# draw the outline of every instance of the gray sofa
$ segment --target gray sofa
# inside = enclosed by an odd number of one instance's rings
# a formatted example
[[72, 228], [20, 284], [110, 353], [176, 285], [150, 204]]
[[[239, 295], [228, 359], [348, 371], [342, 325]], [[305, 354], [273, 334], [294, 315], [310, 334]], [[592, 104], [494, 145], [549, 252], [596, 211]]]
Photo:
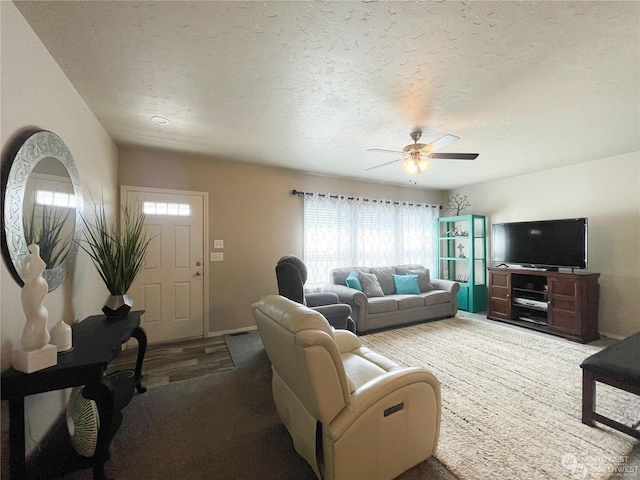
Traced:
[[[347, 267], [333, 269], [330, 274], [331, 283], [325, 286], [323, 290], [336, 293], [342, 303], [348, 303], [352, 309], [352, 317], [356, 323], [356, 330], [358, 334], [373, 330], [426, 320], [453, 317], [457, 311], [457, 293], [460, 288], [458, 282], [430, 278], [429, 270], [418, 264], [410, 264], [377, 268], [363, 267]], [[419, 290], [409, 294], [396, 292], [397, 282], [407, 279], [414, 283], [416, 278], [406, 278], [407, 274], [417, 276]], [[360, 281], [362, 290], [347, 286], [347, 277], [354, 271]], [[406, 285], [401, 285], [401, 292], [406, 291]], [[405, 278], [394, 278], [395, 274]], [[349, 281], [353, 286], [353, 278]]]

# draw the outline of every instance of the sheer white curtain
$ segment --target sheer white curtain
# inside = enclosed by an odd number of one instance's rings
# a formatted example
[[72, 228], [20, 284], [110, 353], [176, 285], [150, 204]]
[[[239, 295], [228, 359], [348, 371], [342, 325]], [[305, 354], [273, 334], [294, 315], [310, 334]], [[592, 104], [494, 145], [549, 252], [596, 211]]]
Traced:
[[330, 270], [337, 267], [356, 266], [389, 266], [407, 263], [421, 263], [433, 272], [435, 265], [435, 220], [439, 215], [439, 206], [347, 197], [320, 193], [304, 194], [304, 261], [308, 270], [308, 277], [305, 287], [308, 291], [318, 290], [328, 283]]

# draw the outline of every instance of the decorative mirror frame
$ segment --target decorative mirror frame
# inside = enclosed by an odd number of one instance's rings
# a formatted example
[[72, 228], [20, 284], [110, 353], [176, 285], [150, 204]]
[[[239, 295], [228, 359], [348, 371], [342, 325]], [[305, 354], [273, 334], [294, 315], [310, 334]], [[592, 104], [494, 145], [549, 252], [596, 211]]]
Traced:
[[83, 200], [77, 168], [70, 151], [62, 139], [54, 133], [49, 131], [38, 131], [29, 136], [21, 145], [14, 158], [7, 176], [3, 191], [4, 200], [3, 231], [3, 253], [14, 278], [21, 287], [25, 284], [21, 276], [23, 258], [29, 253], [26, 244], [23, 219], [23, 206], [27, 182], [32, 171], [39, 162], [46, 158], [54, 158], [61, 162], [66, 169], [72, 184], [76, 201], [76, 212], [74, 232], [70, 248], [64, 259], [55, 268], [45, 270], [42, 275], [48, 283], [50, 293], [60, 286], [64, 280], [69, 265], [73, 264], [78, 248], [77, 243], [80, 239], [82, 228], [82, 214]]

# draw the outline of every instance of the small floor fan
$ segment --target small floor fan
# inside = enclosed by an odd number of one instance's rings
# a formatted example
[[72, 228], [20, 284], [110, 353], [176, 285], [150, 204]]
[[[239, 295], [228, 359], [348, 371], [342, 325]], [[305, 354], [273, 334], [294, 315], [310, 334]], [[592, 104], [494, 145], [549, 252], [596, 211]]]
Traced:
[[71, 438], [71, 442], [77, 453], [85, 457], [91, 457], [94, 455], [97, 442], [100, 423], [98, 410], [95, 401], [82, 397], [82, 391], [83, 387], [77, 387], [72, 390], [66, 412], [67, 427]]

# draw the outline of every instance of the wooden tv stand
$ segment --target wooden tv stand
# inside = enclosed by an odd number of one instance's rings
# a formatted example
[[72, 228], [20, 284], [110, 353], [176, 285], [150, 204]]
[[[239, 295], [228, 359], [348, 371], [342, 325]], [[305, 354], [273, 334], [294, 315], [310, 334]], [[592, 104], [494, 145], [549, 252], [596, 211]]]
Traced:
[[583, 343], [588, 343], [598, 339], [599, 273], [569, 273], [520, 268], [489, 267], [488, 307], [487, 318], [501, 321], [552, 334]]

